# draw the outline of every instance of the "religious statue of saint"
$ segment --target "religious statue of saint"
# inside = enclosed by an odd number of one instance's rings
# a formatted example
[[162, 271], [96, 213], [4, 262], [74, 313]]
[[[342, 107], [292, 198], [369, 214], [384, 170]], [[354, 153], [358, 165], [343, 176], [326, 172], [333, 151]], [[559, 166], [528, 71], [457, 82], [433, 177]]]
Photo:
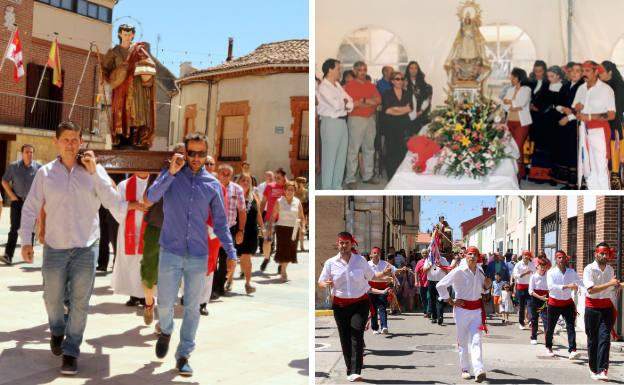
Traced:
[[[473, 1], [469, 0], [461, 6], [458, 14], [461, 25], [454, 42], [450, 53], [445, 63], [445, 69], [448, 75], [451, 88], [458, 86], [471, 86], [480, 88], [483, 82], [490, 72], [490, 64], [485, 52], [485, 40], [479, 29], [481, 25], [480, 12], [480, 6]], [[466, 8], [473, 8], [476, 12], [474, 16], [469, 11], [465, 12]]]
[[148, 51], [148, 46], [144, 43], [133, 43], [135, 29], [133, 25], [123, 24], [118, 29], [119, 44], [107, 52], [102, 63], [103, 76], [110, 85], [112, 90], [112, 117], [111, 134], [114, 145], [118, 148], [126, 147], [144, 149], [151, 147], [154, 138], [156, 121], [155, 106], [156, 90], [155, 86], [156, 66]]

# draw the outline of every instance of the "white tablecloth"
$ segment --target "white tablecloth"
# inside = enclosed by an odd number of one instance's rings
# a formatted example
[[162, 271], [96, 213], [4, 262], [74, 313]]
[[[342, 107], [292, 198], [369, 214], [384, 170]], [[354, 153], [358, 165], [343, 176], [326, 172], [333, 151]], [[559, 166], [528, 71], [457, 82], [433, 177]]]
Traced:
[[[476, 179], [469, 177], [463, 177], [459, 178], [446, 176], [442, 174], [434, 174], [431, 164], [436, 162], [428, 162], [426, 171], [423, 173], [417, 173], [412, 170], [412, 161], [414, 154], [408, 151], [404, 159], [395, 174], [385, 188], [387, 190], [505, 190], [519, 190], [517, 178], [517, 160], [519, 156], [519, 151], [516, 144], [513, 140], [509, 140], [506, 152], [512, 157], [501, 160], [498, 165], [491, 174], [485, 177]], [[435, 159], [430, 159], [430, 161], [435, 161]]]

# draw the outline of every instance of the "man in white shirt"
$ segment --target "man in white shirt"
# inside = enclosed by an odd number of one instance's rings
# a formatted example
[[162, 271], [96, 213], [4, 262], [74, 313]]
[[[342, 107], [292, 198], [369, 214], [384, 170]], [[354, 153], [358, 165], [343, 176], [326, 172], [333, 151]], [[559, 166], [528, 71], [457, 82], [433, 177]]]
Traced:
[[436, 285], [440, 281], [446, 276], [446, 269], [445, 268], [449, 266], [448, 260], [442, 256], [437, 256], [432, 264], [432, 257], [427, 257], [423, 266], [423, 270], [427, 273], [429, 296], [429, 305], [431, 312], [431, 323], [437, 323], [442, 326], [443, 320], [443, 310], [444, 304], [439, 299], [439, 294]]
[[[144, 210], [145, 206], [141, 203], [123, 201], [112, 185], [110, 179], [102, 166], [97, 165], [92, 151], [87, 151], [79, 157], [78, 152], [82, 143], [81, 130], [75, 123], [67, 121], [59, 124], [54, 141], [60, 156], [38, 170], [23, 207], [21, 226], [19, 231], [22, 247], [21, 251], [24, 262], [33, 263], [32, 234], [42, 206], [46, 214], [45, 241], [42, 269], [44, 287], [43, 294], [51, 332], [51, 351], [56, 355], [63, 355], [61, 374], [73, 375], [77, 373], [77, 361], [86, 323], [90, 299], [95, 277], [95, 265], [98, 253], [99, 223], [98, 212], [100, 205], [112, 211], [122, 212], [129, 209]], [[66, 294], [69, 300], [69, 314], [67, 323], [64, 318], [64, 301]]]
[[[387, 309], [388, 303], [387, 294], [382, 294], [368, 293], [375, 311], [371, 318], [371, 327], [373, 331], [373, 334], [388, 334]], [[389, 266], [393, 274], [396, 270], [396, 268], [380, 258], [381, 249], [377, 247], [372, 247], [370, 255], [371, 259], [368, 263], [375, 273], [379, 273], [385, 271], [388, 266]], [[384, 276], [381, 278], [369, 281], [369, 285], [373, 288], [383, 290], [389, 287], [389, 283], [393, 281], [393, 277]], [[381, 331], [379, 330], [380, 326], [381, 323]]]
[[548, 356], [555, 356], [552, 350], [553, 342], [553, 336], [556, 324], [561, 315], [565, 320], [568, 339], [569, 360], [577, 359], [580, 355], [576, 350], [576, 336], [575, 329], [576, 307], [573, 297], [578, 292], [578, 288], [584, 286], [575, 270], [567, 267], [569, 258], [564, 251], [560, 250], [555, 253], [555, 260], [556, 266], [547, 272], [547, 283], [549, 292], [548, 297], [548, 305], [547, 324], [545, 340], [545, 344]]
[[317, 90], [317, 113], [320, 119], [320, 132], [322, 145], [321, 164], [321, 171], [322, 189], [342, 190], [342, 183], [345, 170], [348, 145], [347, 114], [353, 110], [354, 106], [353, 100], [340, 85], [341, 67], [340, 62], [335, 59], [328, 59], [322, 64], [323, 80]]
[[572, 104], [580, 123], [579, 132], [578, 174], [579, 186], [584, 175], [589, 190], [609, 190], [609, 176], [608, 161], [610, 157], [610, 147], [611, 129], [608, 121], [615, 119], [616, 110], [614, 93], [611, 87], [599, 79], [599, 74], [605, 71], [604, 67], [592, 61], [586, 61], [582, 66], [585, 83], [579, 87]]
[[364, 332], [369, 312], [369, 299], [367, 294], [370, 288], [368, 281], [390, 275], [392, 270], [387, 265], [383, 272], [375, 273], [364, 257], [353, 252], [353, 246], [358, 244], [349, 232], [342, 232], [337, 235], [337, 245], [339, 253], [325, 262], [318, 281], [320, 287], [331, 289], [332, 307], [339, 334], [344, 359], [347, 371], [347, 378], [350, 382], [362, 381], [361, 371], [363, 366]]
[[[461, 264], [450, 272], [437, 283], [437, 288], [440, 294], [440, 299], [449, 303], [453, 308], [456, 325], [459, 356], [460, 356], [460, 366], [462, 379], [469, 379], [471, 375], [470, 365], [474, 373], [476, 382], [480, 382], [486, 379], [486, 375], [482, 359], [481, 330], [487, 331], [485, 324], [485, 310], [482, 295], [488, 292], [492, 282], [485, 274], [477, 262], [480, 255], [479, 250], [475, 247], [469, 247], [466, 251], [465, 264]], [[455, 293], [455, 299], [450, 298], [448, 289], [451, 285]]]
[[[515, 265], [513, 271], [512, 275], [516, 282], [516, 293], [519, 303], [519, 328], [523, 330], [525, 329], [525, 308], [530, 297], [528, 292], [530, 277], [536, 270], [536, 268], [532, 261], [532, 252], [524, 250], [522, 254], [522, 260]], [[531, 318], [530, 313], [528, 318]]]
[[603, 242], [596, 245], [595, 256], [595, 261], [586, 266], [583, 273], [583, 283], [587, 291], [584, 316], [585, 330], [587, 337], [588, 357], [590, 373], [592, 379], [608, 380], [607, 372], [609, 367], [610, 333], [614, 319], [614, 308], [611, 296], [620, 289], [620, 283], [615, 276], [614, 269], [607, 263], [613, 253], [607, 243]]

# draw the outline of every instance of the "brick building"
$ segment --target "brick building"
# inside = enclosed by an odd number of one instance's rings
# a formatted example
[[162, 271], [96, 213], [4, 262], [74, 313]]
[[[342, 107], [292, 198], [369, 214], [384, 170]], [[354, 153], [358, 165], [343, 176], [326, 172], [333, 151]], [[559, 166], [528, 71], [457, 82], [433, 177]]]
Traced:
[[[44, 162], [51, 160], [56, 154], [51, 138], [58, 123], [69, 116], [71, 104], [75, 96], [91, 42], [95, 42], [103, 54], [111, 45], [113, 0], [79, 0], [75, 1], [59, 0], [0, 0], [0, 10], [4, 16], [5, 24], [0, 27], [0, 45], [4, 51], [14, 27], [8, 22], [14, 19], [19, 31], [26, 75], [17, 82], [13, 81], [13, 62], [7, 60], [0, 74], [0, 172], [4, 171], [7, 163], [16, 159], [22, 144], [31, 143], [36, 147], [35, 158]], [[98, 91], [97, 58], [91, 54], [71, 118], [88, 132], [97, 134], [84, 136], [93, 148], [105, 147], [105, 138], [101, 133], [99, 109], [95, 107]], [[51, 84], [51, 70], [47, 70], [41, 86], [38, 100], [33, 113], [29, 112], [55, 35], [60, 46], [63, 87], [59, 88]]]

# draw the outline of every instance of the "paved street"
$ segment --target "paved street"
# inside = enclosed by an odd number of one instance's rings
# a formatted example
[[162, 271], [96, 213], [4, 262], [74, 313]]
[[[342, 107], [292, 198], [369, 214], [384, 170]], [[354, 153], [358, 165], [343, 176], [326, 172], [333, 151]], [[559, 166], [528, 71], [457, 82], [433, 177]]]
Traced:
[[[64, 377], [59, 374], [61, 358], [52, 355], [49, 349], [49, 333], [46, 314], [42, 299], [41, 246], [35, 248], [35, 262], [31, 265], [18, 263], [13, 266], [0, 265], [0, 369], [0, 384], [160, 384], [181, 383], [212, 384], [308, 384], [308, 253], [299, 253], [299, 263], [289, 266], [288, 273], [291, 282], [280, 284], [276, 263], [270, 262], [265, 275], [258, 272], [262, 257], [253, 257], [254, 283], [258, 291], [252, 296], [244, 295], [244, 281], [235, 279], [232, 297], [223, 298], [209, 304], [210, 316], [201, 318], [196, 341], [196, 348], [189, 361], [195, 372], [193, 377], [185, 379], [176, 375], [174, 353], [179, 340], [179, 328], [181, 324], [182, 307], [177, 306], [175, 318], [176, 327], [168, 356], [162, 360], [155, 358], [154, 347], [156, 339], [152, 326], [148, 327], [143, 324], [142, 309], [124, 306], [127, 297], [113, 294], [110, 285], [111, 274], [97, 276], [79, 362], [79, 374], [74, 377]], [[0, 252], [4, 252], [4, 245], [8, 231], [9, 209], [4, 209], [0, 218]], [[15, 260], [20, 261], [18, 248]]]
[[[462, 380], [459, 375], [455, 327], [451, 314], [446, 315], [444, 326], [433, 325], [419, 313], [405, 313], [389, 317], [389, 335], [373, 335], [371, 329], [365, 333], [366, 348], [362, 375], [366, 382], [381, 384], [474, 383], [474, 380]], [[582, 360], [569, 361], [567, 357], [567, 342], [565, 331], [555, 338], [555, 352], [558, 357], [551, 358], [544, 355], [543, 334], [538, 336], [539, 345], [529, 345], [529, 330], [518, 330], [516, 317], [511, 317], [512, 325], [503, 326], [497, 319], [489, 322], [490, 333], [484, 338], [483, 350], [488, 379], [487, 383], [499, 384], [506, 383], [539, 384], [555, 383], [562, 384], [593, 383], [588, 374], [585, 348], [586, 336], [577, 327], [577, 341]], [[333, 316], [316, 317], [316, 332], [315, 336], [316, 384], [346, 383], [346, 371]], [[616, 353], [612, 346], [610, 374], [613, 383], [624, 383], [624, 353]]]

